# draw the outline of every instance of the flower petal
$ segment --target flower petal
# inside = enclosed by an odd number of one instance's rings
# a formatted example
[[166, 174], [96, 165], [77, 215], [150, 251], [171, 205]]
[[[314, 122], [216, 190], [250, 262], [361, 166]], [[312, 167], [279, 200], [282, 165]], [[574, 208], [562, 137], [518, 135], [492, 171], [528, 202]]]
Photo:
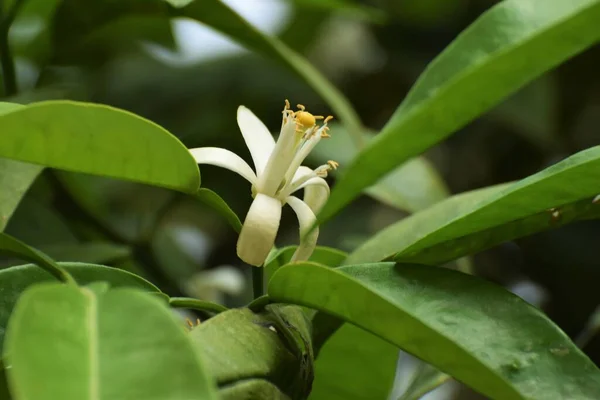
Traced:
[[304, 201], [311, 209], [315, 214], [318, 214], [328, 199], [330, 191], [329, 186], [326, 181], [322, 178], [312, 178], [298, 188], [304, 188]]
[[248, 212], [240, 233], [237, 244], [237, 251], [238, 257], [248, 264], [261, 267], [274, 244], [280, 222], [282, 205], [278, 199], [259, 193], [258, 192]]
[[286, 202], [292, 207], [298, 218], [300, 229], [300, 242], [298, 247], [291, 259], [291, 262], [308, 260], [315, 249], [319, 233], [318, 227], [311, 229], [316, 222], [316, 218], [310, 207], [306, 203], [294, 196], [290, 196], [286, 198]]
[[246, 144], [251, 154], [255, 167], [257, 176], [261, 175], [275, 146], [275, 142], [270, 132], [260, 119], [253, 114], [249, 109], [243, 106], [239, 106], [237, 112], [237, 122]]
[[[330, 191], [329, 185], [327, 183], [323, 178], [318, 177], [314, 177], [309, 179], [294, 189], [294, 192], [301, 189], [304, 189], [304, 201], [312, 210], [317, 215], [329, 197]], [[294, 175], [291, 186], [295, 186], [294, 183], [303, 179], [307, 176], [313, 174], [313, 170], [305, 166], [300, 166]]]
[[240, 157], [236, 154], [228, 150], [214, 147], [205, 147], [201, 148], [188, 149], [198, 164], [208, 164], [217, 166], [228, 169], [239, 174], [253, 184], [255, 183], [257, 179], [256, 175], [249, 165]]

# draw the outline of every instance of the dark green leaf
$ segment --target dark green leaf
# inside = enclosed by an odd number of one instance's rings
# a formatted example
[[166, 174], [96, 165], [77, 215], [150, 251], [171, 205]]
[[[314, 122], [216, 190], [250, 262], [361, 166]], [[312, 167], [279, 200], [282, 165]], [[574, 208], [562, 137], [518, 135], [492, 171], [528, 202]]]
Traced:
[[178, 320], [163, 302], [149, 294], [129, 289], [114, 289], [101, 294], [85, 288], [55, 284], [41, 284], [28, 289], [19, 300], [9, 323], [4, 351], [4, 356], [8, 366], [8, 378], [11, 391], [19, 399], [30, 398], [40, 400], [129, 399], [184, 400], [217, 398], [213, 383], [204, 366], [201, 357]]
[[595, 147], [579, 153], [538, 173], [511, 185], [488, 188], [449, 199], [429, 209], [414, 215], [388, 227], [358, 248], [345, 263], [360, 263], [366, 261], [377, 261], [393, 256], [399, 261], [438, 264], [477, 252], [503, 242], [560, 226], [573, 221], [600, 217], [600, 203], [591, 201], [600, 190], [596, 184], [600, 179], [600, 147]]
[[329, 219], [359, 194], [397, 166], [418, 155], [489, 109], [504, 98], [541, 74], [598, 42], [600, 35], [598, 24], [600, 17], [600, 0], [504, 0], [485, 13], [455, 39], [426, 69], [395, 113], [374, 141], [358, 155], [347, 169], [345, 175], [337, 184], [319, 217], [322, 222]]
[[274, 275], [269, 285], [268, 294], [275, 301], [296, 303], [330, 313], [373, 333], [453, 376], [488, 397], [502, 399], [597, 399], [600, 395], [600, 371], [570, 340], [557, 326], [538, 310], [504, 289], [478, 278], [447, 269], [421, 265], [399, 265], [392, 263], [365, 264], [334, 269], [308, 263], [284, 266]]

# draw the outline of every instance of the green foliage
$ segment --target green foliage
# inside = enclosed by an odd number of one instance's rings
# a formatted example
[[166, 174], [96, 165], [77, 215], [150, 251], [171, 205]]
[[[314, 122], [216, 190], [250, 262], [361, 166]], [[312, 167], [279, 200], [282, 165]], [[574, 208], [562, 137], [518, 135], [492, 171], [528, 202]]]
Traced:
[[[275, 301], [292, 302], [325, 311], [365, 329], [430, 363], [489, 397], [524, 399], [529, 398], [566, 398], [595, 399], [600, 392], [600, 371], [569, 339], [563, 332], [538, 310], [501, 288], [477, 278], [441, 268], [418, 265], [387, 263], [355, 265], [333, 269], [309, 263], [282, 267], [274, 276], [269, 285], [268, 294]], [[307, 291], [302, 288], [309, 284], [313, 290]], [[327, 288], [336, 287], [334, 296]]]
[[211, 378], [207, 376], [200, 356], [180, 324], [163, 303], [147, 294], [129, 289], [117, 289], [99, 293], [86, 288], [53, 284], [45, 284], [28, 289], [19, 300], [8, 328], [4, 356], [9, 366], [8, 377], [11, 392], [18, 398], [55, 399], [178, 399], [217, 398]]
[[367, 187], [400, 164], [424, 151], [480, 115], [528, 82], [546, 71], [598, 42], [600, 35], [596, 24], [600, 16], [600, 2], [596, 0], [565, 2], [561, 0], [505, 0], [489, 10], [468, 28], [431, 63], [374, 141], [357, 156], [337, 185], [320, 216], [321, 222], [329, 219]]
[[[597, 317], [597, 255], [582, 242], [595, 243], [600, 207], [597, 99], [597, 52], [600, 0], [504, 0], [486, 10], [482, 2], [426, 0], [421, 2], [378, 1], [375, 8], [352, 0], [292, 0], [267, 7], [261, 16], [283, 26], [277, 34], [218, 0], [27, 1], [11, 0], [0, 3], [0, 75], [3, 88], [0, 109], [0, 399], [205, 399], [250, 400], [389, 399], [394, 388], [393, 398], [417, 400], [452, 378], [491, 399], [600, 399]], [[251, 188], [212, 169], [215, 165], [239, 171], [250, 158], [242, 144], [259, 135], [265, 156], [272, 144], [267, 136], [280, 122], [279, 108], [284, 98], [310, 105], [309, 111], [341, 119], [315, 131], [309, 114], [283, 112], [290, 129], [275, 146], [283, 156], [269, 160], [266, 174]], [[280, 198], [244, 223], [272, 250], [260, 270], [240, 266], [234, 250], [249, 205], [258, 194]], [[251, 51], [199, 58], [188, 46], [201, 23]], [[233, 111], [240, 103], [252, 108], [265, 124], [239, 134]], [[203, 172], [203, 186], [191, 148], [220, 146], [240, 155], [219, 152]], [[413, 377], [397, 376], [400, 349], [421, 359]], [[300, 182], [307, 169], [287, 169], [323, 137], [306, 162], [320, 166]], [[550, 296], [529, 293], [518, 286], [525, 275], [545, 288]], [[294, 205], [294, 224], [288, 224], [288, 207], [279, 219], [279, 206]], [[502, 284], [524, 298], [479, 277], [450, 270], [454, 267]], [[554, 242], [533, 234], [558, 228]], [[331, 220], [329, 225], [321, 224], [319, 247], [310, 226]], [[275, 193], [263, 193], [261, 179], [271, 180]], [[285, 188], [303, 189], [303, 195], [291, 200]], [[367, 194], [336, 218], [331, 218], [362, 193]], [[539, 81], [534, 79], [586, 51]], [[298, 222], [303, 256], [291, 261], [298, 249]], [[460, 134], [443, 144], [439, 143], [460, 129]], [[494, 247], [518, 239], [517, 246]], [[529, 254], [543, 246], [543, 257]], [[16, 258], [34, 263], [14, 266]], [[334, 178], [330, 199], [322, 206]]]

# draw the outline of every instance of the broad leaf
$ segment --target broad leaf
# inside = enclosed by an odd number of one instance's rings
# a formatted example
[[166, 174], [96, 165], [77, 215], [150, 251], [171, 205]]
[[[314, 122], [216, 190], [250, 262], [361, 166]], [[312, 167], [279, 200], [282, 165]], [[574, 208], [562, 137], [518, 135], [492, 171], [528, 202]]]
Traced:
[[337, 184], [319, 218], [323, 221], [331, 218], [362, 191], [399, 165], [437, 143], [498, 103], [504, 98], [541, 74], [596, 43], [600, 38], [598, 23], [600, 19], [600, 0], [505, 0], [484, 13], [435, 59], [423, 73], [398, 109], [373, 142], [363, 150], [346, 171], [345, 175]]
[[[0, 307], [0, 354], [8, 320], [19, 297], [28, 287], [38, 283], [55, 281], [53, 277], [44, 270], [33, 264], [28, 264], [7, 268], [0, 271]], [[138, 276], [120, 269], [91, 264], [77, 263], [57, 263], [64, 269], [70, 273], [80, 285], [86, 285], [95, 282], [106, 282], [112, 287], [130, 287], [157, 293], [161, 291], [154, 285]]]
[[[230, 37], [244, 46], [283, 63], [311, 86], [329, 105], [344, 125], [357, 145], [362, 143], [362, 126], [359, 118], [352, 106], [342, 93], [302, 56], [274, 37], [267, 36], [254, 27], [220, 0], [198, 0], [192, 1], [164, 0], [176, 7], [182, 7], [174, 9], [174, 15], [190, 18], [201, 22]], [[185, 7], [180, 6], [184, 3]]]
[[200, 183], [198, 168], [193, 158], [181, 142], [164, 129], [150, 121], [131, 113], [104, 105], [67, 101], [46, 101], [29, 105], [0, 115], [2, 130], [0, 137], [0, 156], [55, 168], [104, 176], [164, 187], [188, 193], [195, 193]]
[[211, 190], [206, 188], [201, 188], [195, 193], [194, 197], [203, 203], [217, 211], [221, 216], [225, 218], [232, 228], [237, 232], [241, 231], [242, 224], [239, 218], [235, 213], [229, 206], [218, 194]]
[[309, 263], [284, 266], [274, 275], [269, 285], [268, 293], [272, 300], [299, 304], [330, 313], [369, 331], [451, 375], [490, 398], [523, 399], [597, 399], [600, 394], [600, 371], [570, 340], [557, 326], [538, 310], [504, 289], [481, 279], [444, 268], [419, 265], [384, 263], [357, 265], [333, 269]]
[[[311, 255], [309, 261], [314, 262], [331, 267], [337, 267], [346, 259], [347, 255], [345, 252], [337, 249], [323, 246], [317, 246]], [[290, 262], [293, 255], [297, 248], [297, 246], [287, 246], [273, 251], [267, 258], [264, 265], [265, 269], [265, 278], [268, 280], [278, 268]]]
[[136, 399], [176, 400], [193, 399], [217, 399], [214, 385], [201, 360], [201, 356], [176, 317], [161, 300], [133, 289], [115, 289], [104, 292], [58, 284], [43, 284], [31, 288], [22, 295], [10, 320], [4, 350], [10, 390], [17, 399], [63, 400]]
[[397, 261], [438, 264], [480, 251], [500, 243], [537, 232], [557, 227], [573, 221], [600, 217], [600, 203], [592, 201], [600, 190], [597, 183], [600, 179], [600, 145], [579, 153], [536, 174], [511, 185], [488, 188], [449, 199], [429, 209], [405, 219], [386, 228], [361, 246], [347, 259], [346, 264], [382, 260], [393, 256]]

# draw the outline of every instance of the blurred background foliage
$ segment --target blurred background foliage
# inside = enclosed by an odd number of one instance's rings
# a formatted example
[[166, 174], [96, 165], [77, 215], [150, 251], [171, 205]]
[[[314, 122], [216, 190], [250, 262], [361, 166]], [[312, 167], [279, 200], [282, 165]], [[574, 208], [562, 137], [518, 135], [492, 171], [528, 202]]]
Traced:
[[[326, 103], [306, 83], [282, 65], [247, 50], [192, 19], [176, 18], [164, 1], [124, 0], [27, 0], [22, 6], [8, 35], [16, 63], [19, 93], [4, 96], [4, 100], [25, 103], [49, 99], [73, 99], [109, 104], [135, 112], [162, 125], [190, 147], [213, 146], [228, 148], [250, 160], [235, 120], [237, 105], [248, 105], [273, 131], [277, 131], [284, 99], [304, 104], [315, 114], [332, 114]], [[190, 295], [238, 306], [250, 300], [249, 269], [235, 257], [236, 233], [211, 209], [180, 194], [146, 186], [72, 173], [45, 170], [41, 173], [9, 222], [6, 231], [61, 261], [85, 261], [117, 266], [144, 275], [170, 295]], [[575, 152], [599, 143], [600, 136], [600, 48], [596, 46], [543, 76], [424, 155], [428, 163], [409, 166], [402, 179], [392, 179], [389, 187], [409, 194], [403, 207], [386, 200], [394, 193], [370, 193], [357, 200], [339, 216], [321, 228], [320, 244], [350, 251], [369, 236], [413, 211], [426, 207], [448, 195], [523, 178]], [[382, 127], [426, 65], [481, 13], [497, 2], [492, 0], [431, 0], [409, 1], [385, 0], [229, 0], [225, 2], [261, 31], [276, 36], [306, 58], [348, 97], [372, 134]], [[540, 307], [571, 336], [585, 342], [584, 349], [596, 363], [600, 363], [600, 336], [594, 336], [593, 311], [600, 305], [598, 244], [600, 240], [600, 221], [587, 221], [498, 246], [471, 258], [476, 273], [505, 286]], [[218, 192], [243, 219], [251, 200], [249, 187], [243, 179], [223, 169], [202, 166], [202, 185]], [[348, 162], [356, 152], [341, 126], [332, 127], [332, 140], [322, 143], [309, 162], [314, 166], [326, 159]], [[281, 246], [297, 242], [297, 223], [290, 210], [286, 210], [277, 244]], [[15, 264], [15, 260], [3, 259], [2, 266]], [[0, 3], [6, 10], [15, 0]]]

